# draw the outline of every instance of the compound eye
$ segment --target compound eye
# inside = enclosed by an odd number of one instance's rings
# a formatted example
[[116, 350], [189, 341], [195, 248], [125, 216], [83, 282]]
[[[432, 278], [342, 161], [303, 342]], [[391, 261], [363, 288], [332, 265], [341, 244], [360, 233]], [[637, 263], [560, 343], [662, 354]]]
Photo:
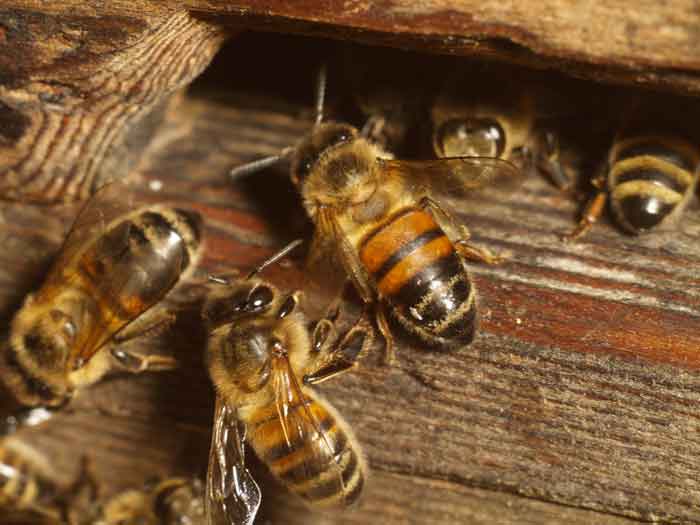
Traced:
[[436, 153], [443, 157], [466, 156], [491, 157], [500, 157], [505, 149], [505, 132], [497, 121], [490, 119], [453, 119], [442, 124], [436, 133], [435, 142]]
[[247, 311], [258, 311], [270, 305], [274, 297], [273, 291], [268, 286], [257, 286], [251, 293], [248, 300]]

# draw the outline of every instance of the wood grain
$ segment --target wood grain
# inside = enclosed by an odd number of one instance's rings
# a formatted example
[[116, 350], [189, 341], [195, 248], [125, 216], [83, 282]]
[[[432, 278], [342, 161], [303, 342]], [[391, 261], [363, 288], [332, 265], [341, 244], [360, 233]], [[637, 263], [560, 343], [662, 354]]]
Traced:
[[[309, 514], [254, 463], [264, 487], [265, 523], [365, 523], [371, 519], [385, 523], [630, 523], [634, 520], [700, 523], [700, 410], [700, 334], [700, 281], [698, 277], [700, 221], [695, 204], [677, 230], [638, 238], [624, 236], [606, 220], [580, 244], [562, 245], [557, 235], [570, 229], [580, 205], [533, 176], [515, 196], [495, 189], [461, 211], [477, 243], [512, 256], [501, 266], [470, 265], [479, 294], [481, 331], [473, 345], [455, 354], [430, 353], [401, 344], [398, 367], [383, 367], [379, 347], [359, 371], [323, 385], [323, 391], [354, 427], [374, 473], [360, 508], [344, 514]], [[282, 167], [232, 185], [225, 179], [228, 169], [246, 160], [281, 150], [309, 129], [310, 121], [299, 117], [299, 108], [280, 97], [240, 94], [213, 76], [171, 110], [132, 178], [147, 199], [172, 201], [198, 210], [206, 219], [206, 253], [196, 279], [237, 268], [248, 269], [291, 238], [308, 234], [308, 224]], [[189, 285], [172, 299], [181, 313], [172, 333], [144, 343], [177, 356], [184, 365], [175, 373], [111, 379], [86, 392], [46, 426], [21, 432], [21, 437], [35, 443], [54, 460], [66, 484], [75, 473], [82, 453], [91, 457], [105, 497], [155, 476], [204, 473], [213, 396], [200, 359], [205, 337], [196, 312], [202, 287]], [[2, 252], [0, 268], [0, 312], [8, 319], [24, 294], [35, 286], [51, 258], [71, 217], [70, 209], [48, 215], [34, 207], [8, 203], [0, 205], [0, 232], [13, 248]], [[302, 281], [298, 265], [283, 264], [266, 275], [276, 283], [293, 287]], [[571, 158], [585, 154], [573, 144]]]
[[184, 11], [169, 13], [152, 7], [148, 12], [132, 16], [64, 13], [54, 15], [42, 14], [32, 10], [6, 9], [0, 12], [0, 63], [4, 71], [0, 85], [0, 194], [2, 198], [47, 202], [85, 199], [97, 188], [110, 180], [123, 177], [131, 171], [154, 131], [161, 122], [171, 97], [195, 78], [209, 62], [225, 38], [223, 31], [193, 18]]

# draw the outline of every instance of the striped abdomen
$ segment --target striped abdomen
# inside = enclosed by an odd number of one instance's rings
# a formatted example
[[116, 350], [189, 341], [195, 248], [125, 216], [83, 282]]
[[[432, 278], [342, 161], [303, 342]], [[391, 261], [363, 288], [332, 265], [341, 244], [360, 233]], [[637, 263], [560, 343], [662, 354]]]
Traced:
[[0, 449], [0, 508], [16, 510], [43, 510], [56, 495], [55, 486], [39, 475], [35, 466], [19, 452], [3, 445]]
[[425, 343], [450, 348], [469, 344], [474, 337], [476, 326], [475, 291], [464, 266], [452, 243], [430, 214], [418, 208], [406, 208], [391, 216], [388, 221], [373, 231], [362, 241], [359, 251], [360, 260], [374, 280], [380, 297], [389, 304], [391, 313], [405, 330], [417, 336]]
[[[296, 399], [289, 409], [289, 414], [283, 426], [274, 403], [253, 413], [246, 421], [248, 443], [252, 446], [258, 456], [270, 469], [273, 474], [293, 492], [312, 505], [320, 507], [341, 507], [350, 505], [358, 499], [364, 484], [365, 468], [358, 446], [350, 430], [327, 401], [320, 398], [310, 390], [304, 388], [305, 404]], [[285, 429], [289, 440], [289, 445], [285, 437]]]
[[669, 217], [678, 215], [688, 202], [697, 179], [697, 166], [700, 159], [699, 153], [683, 139], [670, 137], [645, 137], [628, 139], [616, 144], [611, 154], [608, 179], [612, 208], [620, 225], [632, 233], [640, 233], [655, 227]]

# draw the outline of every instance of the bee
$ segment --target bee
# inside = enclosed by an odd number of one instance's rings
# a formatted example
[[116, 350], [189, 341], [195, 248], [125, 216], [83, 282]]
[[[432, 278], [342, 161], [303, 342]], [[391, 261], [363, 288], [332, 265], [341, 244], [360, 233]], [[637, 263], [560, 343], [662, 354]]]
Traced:
[[94, 383], [113, 368], [134, 372], [168, 369], [175, 366], [174, 359], [164, 356], [144, 356], [115, 346], [160, 325], [166, 320], [141, 315], [160, 301], [194, 264], [198, 258], [200, 243], [200, 220], [197, 214], [158, 205], [135, 206], [132, 196], [123, 184], [113, 184], [102, 190], [86, 204], [76, 219], [44, 283], [38, 291], [27, 296], [21, 308], [13, 318], [9, 337], [0, 351], [0, 378], [21, 405], [55, 407], [67, 402], [76, 391]]
[[497, 180], [512, 181], [520, 179], [520, 171], [508, 161], [492, 158], [458, 157], [424, 161], [393, 160], [390, 153], [363, 137], [354, 126], [337, 122], [322, 122], [322, 102], [317, 102], [318, 115], [315, 126], [296, 146], [284, 150], [280, 155], [261, 159], [234, 169], [230, 174], [234, 179], [261, 169], [282, 159], [289, 159], [291, 179], [301, 194], [303, 204], [316, 229], [309, 253], [309, 274], [318, 275], [331, 296], [339, 296], [348, 278], [353, 284], [366, 306], [374, 305], [378, 326], [386, 342], [387, 360], [394, 360], [393, 339], [387, 320], [387, 311], [403, 331], [426, 345], [446, 349], [458, 348], [469, 344], [475, 335], [477, 320], [475, 288], [465, 266], [466, 259], [494, 264], [502, 259], [469, 243], [469, 232], [448, 206], [448, 199], [463, 202], [470, 190], [483, 187]]
[[203, 315], [210, 332], [205, 361], [217, 396], [207, 481], [207, 512], [211, 522], [253, 523], [260, 501], [260, 490], [244, 464], [244, 441], [248, 444], [279, 481], [308, 504], [315, 507], [346, 507], [359, 498], [368, 471], [359, 445], [350, 428], [330, 403], [310, 387], [351, 369], [372, 341], [371, 332], [358, 322], [340, 338], [331, 319], [321, 319], [311, 331], [298, 305], [300, 293], [283, 294], [270, 284], [255, 277], [225, 285], [211, 294], [204, 306]]
[[503, 70], [484, 65], [480, 68], [470, 70], [468, 75], [453, 76], [434, 100], [431, 111], [433, 151], [437, 157], [474, 156], [495, 157], [509, 160], [526, 172], [538, 171], [546, 176], [559, 188], [566, 189], [571, 184], [560, 162], [558, 135], [544, 124], [542, 117], [545, 112], [542, 106], [546, 102], [551, 104], [552, 94], [545, 92], [534, 73], [524, 73], [517, 69]]
[[[700, 172], [700, 150], [697, 146], [697, 138], [683, 123], [693, 120], [688, 113], [682, 118], [664, 105], [646, 101], [643, 107], [633, 106], [637, 111], [631, 111], [618, 131], [609, 150], [604, 169], [591, 181], [596, 191], [588, 202], [577, 227], [563, 239], [570, 241], [580, 238], [587, 233], [602, 214], [608, 199], [616, 222], [627, 233], [636, 235], [675, 224], [692, 198]], [[661, 111], [650, 111], [646, 108], [667, 108]]]
[[30, 511], [49, 518], [59, 518], [61, 511], [56, 502], [60, 492], [58, 486], [55, 481], [56, 475], [46, 458], [35, 449], [22, 442], [8, 438], [0, 446], [0, 509], [6, 511]]
[[72, 520], [78, 525], [206, 525], [204, 510], [204, 489], [199, 479], [169, 478], [154, 485], [148, 484], [142, 489], [131, 489], [120, 493], [106, 501], [93, 505], [87, 513], [82, 513]]

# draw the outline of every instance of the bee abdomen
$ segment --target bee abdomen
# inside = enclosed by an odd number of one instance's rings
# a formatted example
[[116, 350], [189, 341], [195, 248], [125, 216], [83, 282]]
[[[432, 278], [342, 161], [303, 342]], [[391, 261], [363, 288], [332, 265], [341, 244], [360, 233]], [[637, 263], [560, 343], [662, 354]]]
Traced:
[[[286, 433], [279, 418], [272, 418], [268, 412], [257, 420], [248, 423], [250, 443], [258, 455], [268, 466], [274, 475], [292, 491], [310, 504], [321, 507], [340, 507], [350, 505], [358, 499], [364, 484], [364, 469], [360, 458], [352, 443], [348, 432], [323, 402], [308, 396], [305, 405], [299, 403], [290, 407]], [[293, 422], [301, 418], [308, 420], [311, 415], [315, 424], [303, 426], [309, 431], [300, 433]]]
[[452, 243], [430, 214], [422, 210], [411, 208], [394, 215], [388, 222], [374, 231], [363, 243], [360, 250], [360, 259], [374, 279], [381, 297], [389, 304], [392, 315], [405, 330], [431, 345], [448, 348], [470, 343], [474, 336], [476, 325], [475, 290], [463, 265]]
[[621, 225], [633, 233], [639, 233], [657, 226], [681, 206], [685, 205], [694, 186], [697, 175], [694, 171], [698, 159], [689, 157], [689, 149], [683, 141], [666, 138], [662, 141], [656, 142], [645, 139], [625, 141], [625, 146], [619, 149], [612, 160], [609, 178], [613, 211]]

